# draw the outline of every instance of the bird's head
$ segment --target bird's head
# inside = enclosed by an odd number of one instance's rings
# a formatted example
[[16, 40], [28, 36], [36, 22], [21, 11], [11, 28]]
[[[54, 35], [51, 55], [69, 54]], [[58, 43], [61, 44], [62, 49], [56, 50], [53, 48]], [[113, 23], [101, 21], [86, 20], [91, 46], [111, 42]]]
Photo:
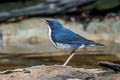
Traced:
[[58, 28], [62, 27], [61, 23], [56, 19], [47, 19], [45, 20], [47, 24], [48, 24], [51, 29]]

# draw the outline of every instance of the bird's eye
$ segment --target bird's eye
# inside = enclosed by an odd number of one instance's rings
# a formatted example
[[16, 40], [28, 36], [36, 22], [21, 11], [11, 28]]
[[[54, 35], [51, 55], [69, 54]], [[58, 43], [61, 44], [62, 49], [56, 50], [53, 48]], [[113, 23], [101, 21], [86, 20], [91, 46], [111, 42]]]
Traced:
[[47, 20], [47, 24], [50, 24], [52, 22], [48, 21]]

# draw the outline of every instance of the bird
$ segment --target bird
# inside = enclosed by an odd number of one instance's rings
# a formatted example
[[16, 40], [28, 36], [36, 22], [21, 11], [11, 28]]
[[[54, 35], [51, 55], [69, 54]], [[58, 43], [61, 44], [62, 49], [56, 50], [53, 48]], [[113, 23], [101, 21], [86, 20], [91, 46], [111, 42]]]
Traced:
[[60, 49], [69, 50], [71, 51], [70, 55], [71, 54], [64, 63], [63, 66], [66, 66], [71, 59], [75, 54], [75, 51], [78, 49], [83, 48], [87, 46], [105, 46], [102, 44], [98, 43], [91, 40], [89, 40], [78, 34], [69, 29], [64, 27], [57, 19], [52, 18], [48, 19], [41, 19], [44, 20], [48, 25], [49, 31], [49, 35], [48, 33], [50, 40], [54, 46]]

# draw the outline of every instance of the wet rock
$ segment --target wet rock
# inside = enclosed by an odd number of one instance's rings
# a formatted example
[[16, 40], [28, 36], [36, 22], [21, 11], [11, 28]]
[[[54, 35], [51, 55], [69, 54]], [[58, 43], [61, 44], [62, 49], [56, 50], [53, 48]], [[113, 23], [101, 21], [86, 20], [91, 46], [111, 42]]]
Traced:
[[114, 34], [117, 36], [120, 34], [120, 20], [117, 21], [112, 24], [112, 29]]
[[94, 79], [89, 79], [92, 80], [120, 80], [120, 74], [111, 74], [113, 75], [105, 76], [98, 77]]
[[[120, 20], [118, 19], [119, 20], [113, 19], [105, 19], [107, 20], [100, 21], [94, 20], [96, 21], [92, 21], [88, 24], [87, 31], [87, 32], [93, 34], [93, 35], [103, 39], [103, 40], [111, 42], [111, 41], [113, 42], [117, 41], [116, 42], [118, 41], [119, 43], [120, 38], [118, 36], [120, 33], [120, 29], [119, 24], [120, 26]], [[94, 38], [93, 36], [92, 38]]]
[[35, 67], [35, 66], [30, 68], [18, 69], [12, 71], [8, 71], [4, 72], [0, 75], [0, 79], [3, 80], [9, 80], [7, 79], [14, 80], [82, 80], [95, 78], [99, 76], [105, 75], [109, 75], [105, 73], [109, 73], [113, 74], [112, 73], [111, 71], [105, 71], [98, 69], [85, 69], [81, 68], [79, 69], [73, 68], [69, 66], [63, 67], [65, 66], [56, 65], [52, 65], [54, 66], [39, 66]]

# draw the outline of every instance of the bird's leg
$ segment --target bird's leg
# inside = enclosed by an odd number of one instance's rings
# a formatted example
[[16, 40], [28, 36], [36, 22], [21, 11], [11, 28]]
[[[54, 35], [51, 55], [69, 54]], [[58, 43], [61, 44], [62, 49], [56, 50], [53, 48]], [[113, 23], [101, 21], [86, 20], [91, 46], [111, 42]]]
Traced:
[[67, 59], [63, 65], [64, 66], [66, 66], [71, 59], [75, 54], [75, 50], [74, 49], [71, 53], [71, 54]]

